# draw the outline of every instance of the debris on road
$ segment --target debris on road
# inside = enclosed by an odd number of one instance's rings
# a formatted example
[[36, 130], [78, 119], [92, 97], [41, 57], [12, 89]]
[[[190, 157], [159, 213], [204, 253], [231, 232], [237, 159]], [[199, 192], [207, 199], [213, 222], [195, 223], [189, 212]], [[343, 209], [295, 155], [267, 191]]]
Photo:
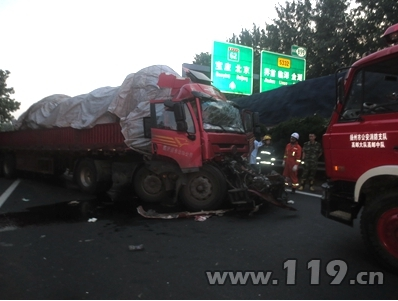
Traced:
[[0, 246], [5, 247], [11, 247], [14, 245], [11, 243], [0, 242]]
[[97, 218], [90, 218], [89, 217], [88, 222], [96, 222], [97, 220]]
[[195, 216], [195, 221], [204, 221], [211, 217], [210, 215], [199, 215]]
[[0, 232], [12, 231], [18, 229], [18, 227], [12, 226], [6, 226], [2, 228], [0, 228]]
[[225, 213], [229, 211], [231, 211], [234, 209], [218, 210], [204, 211], [194, 212], [190, 212], [186, 211], [170, 213], [157, 213], [156, 211], [152, 210], [145, 211], [142, 206], [138, 206], [140, 207], [137, 207], [137, 212], [142, 216], [146, 218], [170, 219], [184, 218], [188, 217], [203, 216], [209, 216], [214, 215], [221, 216]]
[[128, 247], [130, 251], [139, 251], [144, 249], [144, 248], [143, 244], [139, 244], [141, 245], [129, 245], [129, 247]]
[[27, 202], [31, 200], [27, 198], [22, 198], [22, 201]]
[[73, 206], [74, 206], [79, 204], [80, 202], [75, 200], [73, 201], [71, 201], [67, 204]]

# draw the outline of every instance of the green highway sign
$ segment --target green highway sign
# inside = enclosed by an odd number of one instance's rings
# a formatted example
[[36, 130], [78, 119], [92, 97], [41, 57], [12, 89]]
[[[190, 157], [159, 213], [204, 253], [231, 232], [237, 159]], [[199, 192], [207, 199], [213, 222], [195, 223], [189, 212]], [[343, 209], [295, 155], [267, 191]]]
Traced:
[[251, 95], [253, 90], [253, 49], [250, 47], [234, 44], [214, 41], [214, 45], [213, 50], [211, 66], [211, 77], [214, 86], [224, 93], [231, 93], [247, 95]]
[[306, 60], [301, 58], [286, 55], [272, 52], [268, 51], [261, 51], [260, 80], [260, 92], [268, 91], [282, 86], [295, 84], [300, 81], [305, 81]]
[[294, 45], [292, 45], [291, 48], [291, 55], [294, 56], [301, 58], [306, 58], [307, 51], [306, 48], [300, 46]]

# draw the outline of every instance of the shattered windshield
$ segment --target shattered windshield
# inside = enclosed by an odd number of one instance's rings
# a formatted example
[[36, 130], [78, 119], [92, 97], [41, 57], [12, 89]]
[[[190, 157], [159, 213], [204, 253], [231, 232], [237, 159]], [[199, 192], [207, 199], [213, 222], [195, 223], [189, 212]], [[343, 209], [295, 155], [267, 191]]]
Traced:
[[208, 131], [227, 132], [232, 132], [245, 133], [244, 128], [240, 114], [239, 110], [228, 102], [211, 100], [202, 98], [202, 108], [203, 124], [204, 130]]

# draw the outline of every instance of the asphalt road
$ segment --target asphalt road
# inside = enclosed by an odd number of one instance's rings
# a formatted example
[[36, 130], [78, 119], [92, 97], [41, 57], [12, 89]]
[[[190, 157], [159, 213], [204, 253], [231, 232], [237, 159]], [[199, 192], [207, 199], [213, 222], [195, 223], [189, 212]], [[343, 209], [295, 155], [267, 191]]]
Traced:
[[[382, 269], [364, 248], [357, 223], [354, 229], [326, 219], [320, 214], [320, 197], [301, 194], [292, 195], [297, 212], [288, 211], [268, 205], [250, 216], [245, 212], [229, 212], [222, 216], [213, 216], [203, 221], [196, 221], [192, 218], [170, 219], [146, 219], [137, 213], [136, 208], [139, 204], [134, 197], [125, 196], [115, 203], [111, 202], [105, 197], [98, 199], [82, 194], [71, 185], [65, 186], [66, 182], [30, 176], [17, 180], [0, 179], [0, 299], [396, 299], [398, 277]], [[233, 284], [238, 272], [247, 273], [241, 275], [269, 275], [268, 282], [257, 284], [250, 277], [247, 284]], [[224, 275], [225, 284], [211, 284], [216, 272], [232, 272]], [[158, 211], [173, 210], [159, 207], [151, 207]], [[141, 250], [131, 250], [134, 246], [141, 246]], [[10, 192], [10, 188], [14, 183], [15, 189]], [[88, 222], [92, 218], [96, 218], [96, 222]]]

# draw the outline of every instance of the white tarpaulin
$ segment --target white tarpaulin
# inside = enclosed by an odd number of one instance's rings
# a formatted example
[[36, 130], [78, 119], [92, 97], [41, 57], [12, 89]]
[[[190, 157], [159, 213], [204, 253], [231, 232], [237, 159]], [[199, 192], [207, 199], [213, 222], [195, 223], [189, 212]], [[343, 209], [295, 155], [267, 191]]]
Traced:
[[150, 116], [149, 100], [154, 99], [162, 99], [170, 96], [171, 88], [160, 88], [157, 84], [160, 73], [167, 73], [179, 76], [176, 72], [169, 67], [164, 65], [155, 65], [143, 69], [135, 73], [128, 75], [120, 87], [107, 87], [99, 88], [89, 93], [72, 97], [60, 94], [52, 95], [45, 98], [34, 104], [24, 113], [20, 117], [15, 124], [16, 129], [33, 129], [57, 127], [71, 127], [77, 129], [91, 128], [97, 124], [120, 122], [126, 145], [133, 149], [142, 150], [146, 151], [150, 150], [150, 139], [144, 138], [143, 121], [143, 117]]
[[180, 77], [174, 70], [167, 66], [163, 65], [155, 65], [143, 69], [133, 75], [129, 75], [122, 84], [117, 95], [109, 107], [109, 112], [113, 113], [120, 118], [120, 123], [125, 140], [126, 145], [133, 149], [139, 149], [150, 150], [150, 139], [144, 138], [143, 117], [150, 117], [150, 108], [149, 101], [152, 99], [162, 99], [171, 95], [171, 88], [160, 88], [157, 84], [160, 73], [168, 73]]

